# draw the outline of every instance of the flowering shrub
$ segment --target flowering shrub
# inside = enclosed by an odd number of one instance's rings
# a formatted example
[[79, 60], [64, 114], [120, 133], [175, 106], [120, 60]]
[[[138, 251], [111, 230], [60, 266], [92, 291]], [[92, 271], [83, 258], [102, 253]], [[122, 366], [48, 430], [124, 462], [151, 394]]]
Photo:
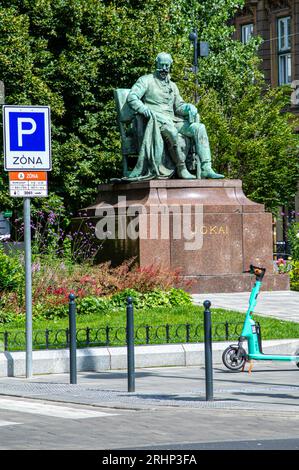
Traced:
[[281, 258], [275, 261], [274, 263], [276, 268], [279, 273], [289, 273], [290, 277], [290, 286], [292, 290], [294, 290], [299, 291], [299, 260], [293, 260], [290, 256], [287, 261]]
[[287, 273], [291, 271], [292, 269], [292, 263], [291, 258], [288, 258], [288, 260], [284, 260], [283, 258], [280, 258], [275, 261], [274, 262], [274, 266], [276, 270], [280, 273]]
[[[31, 228], [32, 234], [32, 249], [33, 259], [39, 260], [40, 257], [46, 257], [64, 259], [65, 262], [75, 263], [93, 259], [101, 248], [101, 246], [95, 236], [95, 230], [93, 224], [87, 219], [80, 221], [76, 229], [72, 229], [70, 222], [63, 213], [48, 208], [48, 210], [39, 210], [34, 212], [32, 216]], [[20, 218], [14, 220], [13, 226], [17, 239], [22, 241], [24, 233], [24, 221]]]
[[[143, 293], [150, 292], [157, 289], [166, 291], [180, 284], [180, 277], [178, 271], [171, 271], [158, 267], [139, 268], [134, 266], [134, 260], [132, 259], [115, 268], [111, 267], [109, 262], [91, 266], [86, 264], [74, 265], [71, 269], [67, 267], [54, 273], [49, 272], [48, 283], [44, 276], [40, 279], [38, 296], [46, 296], [55, 297], [62, 302], [67, 301], [70, 291], [73, 290], [78, 297], [97, 296], [105, 296], [130, 289]], [[40, 277], [41, 271], [34, 276], [35, 279], [34, 286]]]
[[[129, 260], [114, 269], [108, 262], [97, 265], [92, 265], [88, 263], [76, 264], [69, 264], [56, 258], [51, 259], [40, 257], [39, 261], [34, 262], [32, 267], [33, 293], [33, 311], [52, 310], [63, 306], [67, 307], [70, 292], [74, 292], [78, 299], [95, 298], [107, 298], [113, 296], [114, 306], [123, 305], [130, 291], [134, 292], [134, 296], [139, 299], [139, 305], [145, 302], [144, 294], [148, 294], [146, 302], [147, 305], [154, 304], [157, 295], [159, 305], [178, 305], [187, 300], [188, 294], [177, 293], [171, 289], [175, 287], [187, 287], [180, 280], [179, 271], [170, 271], [160, 267], [151, 266], [144, 268], [134, 266], [134, 259]], [[23, 288], [15, 292], [0, 294], [0, 299], [3, 310], [14, 311], [18, 313], [24, 312], [24, 303]], [[162, 291], [166, 293], [163, 298]], [[23, 272], [19, 268], [18, 273]]]
[[[193, 305], [191, 295], [180, 289], [173, 288], [167, 291], [157, 289], [151, 292], [141, 293], [133, 289], [126, 289], [112, 295], [100, 297], [93, 296], [79, 297], [76, 301], [78, 315], [84, 315], [99, 314], [104, 315], [109, 318], [110, 314], [120, 309], [125, 310], [127, 303], [127, 297], [131, 296], [133, 300], [134, 309], [153, 309], [159, 307], [166, 307], [189, 306]], [[46, 303], [37, 303], [33, 305], [33, 309], [34, 319], [58, 319], [68, 316], [68, 303], [51, 303], [49, 298]], [[8, 323], [14, 321], [18, 318], [22, 319], [24, 316], [21, 312], [18, 316], [10, 310], [6, 311], [0, 310], [0, 323]]]
[[[174, 290], [175, 287], [188, 287], [192, 282], [182, 284], [179, 270], [171, 271], [160, 266], [137, 267], [133, 258], [113, 268], [109, 262], [95, 265], [94, 260], [97, 253], [101, 247], [95, 236], [94, 227], [86, 217], [78, 221], [78, 225], [73, 233], [67, 232], [70, 222], [62, 211], [53, 210], [48, 206], [42, 210], [34, 210], [32, 220], [32, 289], [33, 311], [36, 315], [45, 314], [51, 316], [53, 311], [57, 311], [62, 316], [67, 314], [67, 306], [70, 292], [75, 292], [79, 302], [83, 302], [81, 308], [86, 311], [99, 310], [103, 309], [108, 298], [110, 307], [124, 307], [129, 292], [133, 292], [136, 299], [136, 308], [147, 306], [180, 305], [190, 300], [188, 294]], [[13, 312], [21, 314], [25, 311], [22, 254], [11, 259], [4, 254], [0, 252], [0, 308], [2, 312]], [[18, 239], [23, 239], [24, 225], [22, 219], [15, 219], [14, 229]], [[85, 230], [81, 229], [84, 223]]]

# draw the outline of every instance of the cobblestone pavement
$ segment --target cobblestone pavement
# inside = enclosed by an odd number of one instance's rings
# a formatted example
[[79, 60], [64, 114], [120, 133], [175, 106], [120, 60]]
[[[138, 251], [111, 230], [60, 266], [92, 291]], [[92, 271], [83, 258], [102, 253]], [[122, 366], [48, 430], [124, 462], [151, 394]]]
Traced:
[[[299, 322], [299, 292], [291, 291], [261, 291], [258, 298], [255, 312], [262, 315], [290, 321]], [[247, 311], [250, 292], [239, 292], [237, 293], [222, 293], [200, 294], [193, 294], [194, 303], [197, 304], [202, 305], [205, 300], [210, 300], [212, 304], [212, 308], [221, 308], [243, 312]]]
[[78, 384], [72, 385], [68, 383], [69, 379], [68, 374], [35, 377], [29, 380], [21, 378], [0, 378], [0, 395], [6, 395], [114, 408], [135, 409], [153, 409], [164, 407], [259, 410], [265, 410], [283, 413], [298, 412], [299, 384], [299, 370], [295, 364], [268, 363], [267, 365], [256, 362], [252, 373], [232, 373], [225, 370], [221, 367], [214, 367], [214, 401], [206, 401], [205, 388], [205, 375], [204, 368], [196, 367], [177, 367], [142, 369], [136, 371], [136, 387], [134, 393], [127, 393], [127, 379], [126, 372], [120, 371], [97, 373], [78, 373]]
[[69, 374], [35, 376], [31, 379], [9, 377], [0, 379], [0, 420], [1, 432], [0, 449], [180, 449], [253, 449], [257, 448], [296, 449], [299, 441], [299, 415], [298, 411], [299, 385], [299, 369], [293, 364], [272, 363], [268, 364], [255, 363], [252, 373], [231, 373], [219, 366], [214, 366], [214, 400], [207, 402], [205, 398], [205, 375], [203, 367], [173, 367], [136, 369], [136, 393], [127, 393], [127, 377], [125, 371], [117, 371], [97, 373], [87, 372], [78, 374], [78, 385], [69, 385]]

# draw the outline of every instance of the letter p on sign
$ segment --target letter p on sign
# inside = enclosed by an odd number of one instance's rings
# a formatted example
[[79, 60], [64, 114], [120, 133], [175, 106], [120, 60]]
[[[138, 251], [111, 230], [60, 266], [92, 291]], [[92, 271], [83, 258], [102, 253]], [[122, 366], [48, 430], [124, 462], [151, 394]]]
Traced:
[[[18, 146], [21, 147], [23, 146], [23, 135], [27, 135], [34, 134], [37, 128], [37, 126], [36, 121], [31, 118], [27, 117], [19, 117], [17, 118], [18, 136]], [[23, 128], [23, 124], [24, 124], [27, 123], [31, 124], [31, 128], [26, 129], [25, 126]]]
[[46, 106], [27, 106], [23, 107], [4, 105], [3, 110], [4, 151], [5, 161], [5, 170], [10, 171], [51, 171], [51, 143], [50, 120], [50, 108]]

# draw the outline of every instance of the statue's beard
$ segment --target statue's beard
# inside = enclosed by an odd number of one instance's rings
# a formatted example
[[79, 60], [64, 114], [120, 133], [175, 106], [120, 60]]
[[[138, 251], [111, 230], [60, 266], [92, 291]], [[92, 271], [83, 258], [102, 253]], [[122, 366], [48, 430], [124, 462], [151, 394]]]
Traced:
[[160, 69], [157, 70], [159, 75], [163, 80], [166, 79], [169, 73], [169, 71], [163, 70], [158, 70]]

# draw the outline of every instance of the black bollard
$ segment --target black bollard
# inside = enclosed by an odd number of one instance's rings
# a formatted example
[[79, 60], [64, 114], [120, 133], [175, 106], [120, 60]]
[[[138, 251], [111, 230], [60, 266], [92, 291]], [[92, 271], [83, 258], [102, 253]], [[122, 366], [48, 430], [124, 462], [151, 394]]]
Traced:
[[133, 304], [133, 300], [130, 296], [127, 299], [127, 311], [126, 309], [127, 315], [127, 365], [128, 373], [127, 371], [128, 377], [128, 392], [135, 392], [135, 368], [134, 345], [134, 323]]
[[69, 331], [70, 339], [69, 343], [70, 355], [70, 384], [77, 384], [77, 375], [76, 352], [77, 347], [76, 336], [76, 309], [75, 298], [77, 297], [72, 292], [69, 296]]
[[212, 354], [212, 336], [211, 313], [210, 308], [212, 303], [207, 299], [203, 304], [205, 309], [204, 312], [204, 326], [205, 348], [205, 372], [206, 394], [206, 401], [213, 401], [213, 377]]

